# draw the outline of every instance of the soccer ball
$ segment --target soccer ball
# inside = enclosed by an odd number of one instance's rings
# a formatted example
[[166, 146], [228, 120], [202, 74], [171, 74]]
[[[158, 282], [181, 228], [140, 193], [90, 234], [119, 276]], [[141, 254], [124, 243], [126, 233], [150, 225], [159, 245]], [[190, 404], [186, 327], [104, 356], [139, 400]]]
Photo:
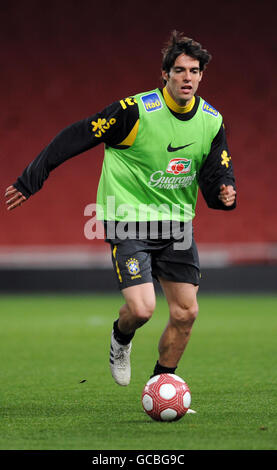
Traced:
[[176, 421], [183, 417], [189, 409], [191, 402], [191, 393], [189, 387], [183, 379], [174, 374], [161, 374], [153, 377], [146, 383], [142, 393], [142, 405], [145, 412], [153, 419], [157, 421]]

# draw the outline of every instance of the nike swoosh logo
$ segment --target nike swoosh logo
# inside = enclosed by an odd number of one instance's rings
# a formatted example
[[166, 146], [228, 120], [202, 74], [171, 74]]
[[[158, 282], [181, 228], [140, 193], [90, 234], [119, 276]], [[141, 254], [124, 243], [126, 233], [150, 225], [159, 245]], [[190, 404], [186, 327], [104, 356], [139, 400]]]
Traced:
[[174, 152], [187, 147], [193, 145], [195, 142], [182, 146], [178, 147], [172, 147], [170, 142], [169, 146], [168, 144], [167, 151], [170, 152]]

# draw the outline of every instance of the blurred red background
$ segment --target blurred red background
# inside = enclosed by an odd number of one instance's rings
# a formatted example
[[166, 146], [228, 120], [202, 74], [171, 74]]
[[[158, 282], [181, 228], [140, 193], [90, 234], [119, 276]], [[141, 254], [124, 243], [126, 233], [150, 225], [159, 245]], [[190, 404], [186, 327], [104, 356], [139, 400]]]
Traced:
[[201, 243], [277, 242], [276, 198], [276, 183], [277, 161], [275, 153], [276, 101], [276, 88], [274, 76], [276, 71], [276, 50], [275, 3], [271, 1], [181, 2], [177, 1], [105, 2], [63, 0], [43, 2], [31, 1], [12, 1], [1, 6], [1, 116], [0, 189], [2, 196], [0, 245], [83, 245], [94, 248], [104, 242], [86, 240], [83, 231], [85, 222], [84, 209], [87, 204], [95, 202], [97, 185], [101, 170], [104, 150], [102, 145], [68, 161], [53, 172], [41, 190], [19, 209], [10, 213], [6, 211], [3, 196], [6, 187], [13, 183], [26, 166], [61, 129], [104, 108], [109, 103], [136, 93], [160, 86], [161, 50], [172, 29], [176, 29], [199, 41], [213, 56], [198, 92], [223, 114], [238, 187], [238, 208], [229, 214], [208, 209], [200, 193], [197, 214], [194, 224], [196, 240]]

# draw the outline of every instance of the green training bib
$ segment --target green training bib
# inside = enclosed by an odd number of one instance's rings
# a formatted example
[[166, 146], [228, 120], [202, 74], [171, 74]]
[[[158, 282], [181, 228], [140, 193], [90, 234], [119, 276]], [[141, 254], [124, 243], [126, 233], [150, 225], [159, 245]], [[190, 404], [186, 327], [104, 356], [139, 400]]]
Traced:
[[212, 141], [218, 132], [222, 122], [222, 115], [201, 98], [197, 111], [191, 119], [183, 121], [179, 120], [172, 114], [167, 106], [160, 90], [156, 89], [149, 92], [137, 94], [135, 97], [139, 108], [139, 126], [137, 136], [132, 146], [126, 149], [117, 149], [110, 147], [106, 147], [102, 171], [97, 194], [97, 204], [102, 208], [98, 212], [98, 218], [107, 220], [128, 221], [174, 220], [187, 222], [193, 219], [198, 195], [198, 174], [210, 150]]

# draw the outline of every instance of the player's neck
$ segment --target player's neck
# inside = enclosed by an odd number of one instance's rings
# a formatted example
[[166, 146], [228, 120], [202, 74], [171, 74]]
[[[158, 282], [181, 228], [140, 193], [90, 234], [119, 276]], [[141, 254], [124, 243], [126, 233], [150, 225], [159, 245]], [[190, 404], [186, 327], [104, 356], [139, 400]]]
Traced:
[[163, 91], [163, 95], [166, 103], [169, 108], [173, 111], [177, 113], [186, 113], [191, 111], [195, 103], [195, 96], [193, 96], [193, 97], [189, 103], [184, 106], [179, 106], [171, 96], [168, 91], [166, 87], [164, 87], [162, 91]]

